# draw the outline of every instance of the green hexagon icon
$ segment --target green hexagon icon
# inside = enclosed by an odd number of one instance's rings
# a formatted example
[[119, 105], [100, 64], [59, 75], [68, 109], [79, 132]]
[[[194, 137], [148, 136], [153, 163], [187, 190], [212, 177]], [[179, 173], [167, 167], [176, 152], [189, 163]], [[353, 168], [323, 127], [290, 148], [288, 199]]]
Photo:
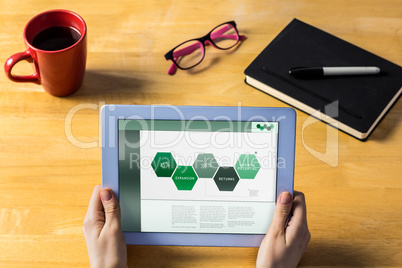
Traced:
[[194, 186], [198, 179], [198, 178], [192, 166], [178, 166], [173, 175], [172, 178], [178, 190], [188, 190], [188, 191], [192, 190]]
[[175, 160], [170, 152], [158, 152], [155, 156], [151, 164], [151, 165], [155, 172], [158, 177], [171, 177], [177, 165]]
[[193, 165], [193, 167], [197, 174], [199, 178], [212, 178], [219, 166], [217, 162], [212, 153], [203, 153], [198, 155]]
[[256, 175], [261, 167], [258, 161], [258, 160], [254, 154], [241, 154], [235, 165], [235, 168], [238, 174], [241, 179], [254, 179]]

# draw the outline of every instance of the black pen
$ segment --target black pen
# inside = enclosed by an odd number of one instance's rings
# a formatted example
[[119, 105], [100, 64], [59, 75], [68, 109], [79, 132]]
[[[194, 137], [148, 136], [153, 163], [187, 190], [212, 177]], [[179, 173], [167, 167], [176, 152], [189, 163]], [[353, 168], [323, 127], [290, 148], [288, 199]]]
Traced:
[[296, 77], [305, 78], [311, 77], [332, 76], [356, 75], [374, 75], [380, 73], [380, 68], [373, 66], [352, 66], [350, 67], [297, 67], [289, 69], [289, 74]]

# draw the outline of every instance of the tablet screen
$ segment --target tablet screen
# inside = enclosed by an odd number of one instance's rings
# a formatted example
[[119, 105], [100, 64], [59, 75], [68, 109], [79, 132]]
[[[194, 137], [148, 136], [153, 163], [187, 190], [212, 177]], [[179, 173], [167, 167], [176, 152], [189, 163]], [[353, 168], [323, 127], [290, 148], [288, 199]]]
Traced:
[[126, 232], [193, 233], [265, 234], [272, 219], [276, 195], [277, 169], [281, 164], [277, 157], [279, 122], [246, 122], [195, 120], [123, 120], [118, 120], [118, 144], [119, 196], [121, 208], [122, 229]]

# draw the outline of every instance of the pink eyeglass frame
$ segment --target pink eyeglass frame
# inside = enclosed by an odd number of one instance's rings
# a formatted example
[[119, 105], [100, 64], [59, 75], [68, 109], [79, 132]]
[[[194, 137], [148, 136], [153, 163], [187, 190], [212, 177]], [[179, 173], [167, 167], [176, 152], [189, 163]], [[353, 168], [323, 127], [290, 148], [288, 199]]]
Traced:
[[[239, 43], [239, 41], [243, 41], [247, 37], [243, 35], [239, 35], [236, 25], [235, 21], [230, 21], [221, 24], [213, 28], [208, 34], [201, 38], [191, 39], [184, 42], [175, 47], [164, 55], [166, 60], [171, 60], [172, 62], [167, 74], [171, 75], [175, 74], [178, 68], [182, 70], [187, 70], [192, 68], [196, 66], [201, 63], [205, 56], [205, 46], [210, 45], [215, 48], [223, 50], [227, 50], [233, 47]], [[190, 67], [184, 68], [179, 66], [175, 61], [181, 56], [188, 55], [200, 48], [199, 42], [202, 46], [201, 47], [202, 57], [200, 61], [194, 65]], [[226, 38], [237, 40], [236, 43], [231, 46], [226, 48], [222, 48], [216, 45], [213, 40], [223, 36]], [[233, 26], [236, 33], [236, 35], [221, 35], [229, 29], [229, 26]], [[176, 51], [175, 49], [190, 41], [196, 41], [198, 42], [193, 44]], [[225, 27], [217, 31], [214, 30], [228, 23], [228, 27]]]

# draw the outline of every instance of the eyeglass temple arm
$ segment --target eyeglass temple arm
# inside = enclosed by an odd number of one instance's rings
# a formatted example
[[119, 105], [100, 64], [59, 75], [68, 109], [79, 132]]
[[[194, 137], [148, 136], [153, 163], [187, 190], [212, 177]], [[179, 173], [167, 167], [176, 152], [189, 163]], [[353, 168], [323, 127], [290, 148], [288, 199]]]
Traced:
[[[176, 61], [178, 57], [191, 54], [193, 52], [200, 47], [199, 46], [196, 42], [195, 44], [189, 46], [174, 52], [173, 57], [175, 61]], [[211, 36], [212, 39], [216, 39], [222, 37], [233, 39], [237, 39], [237, 35], [226, 35], [222, 34], [224, 33], [233, 27], [233, 26], [229, 25], [227, 26], [222, 28], [217, 31], [212, 33]], [[173, 75], [177, 71], [177, 67], [173, 62], [168, 70], [168, 74]], [[239, 35], [239, 40], [242, 41], [246, 39], [246, 36], [242, 35]], [[208, 45], [211, 43], [207, 41], [206, 44]]]

